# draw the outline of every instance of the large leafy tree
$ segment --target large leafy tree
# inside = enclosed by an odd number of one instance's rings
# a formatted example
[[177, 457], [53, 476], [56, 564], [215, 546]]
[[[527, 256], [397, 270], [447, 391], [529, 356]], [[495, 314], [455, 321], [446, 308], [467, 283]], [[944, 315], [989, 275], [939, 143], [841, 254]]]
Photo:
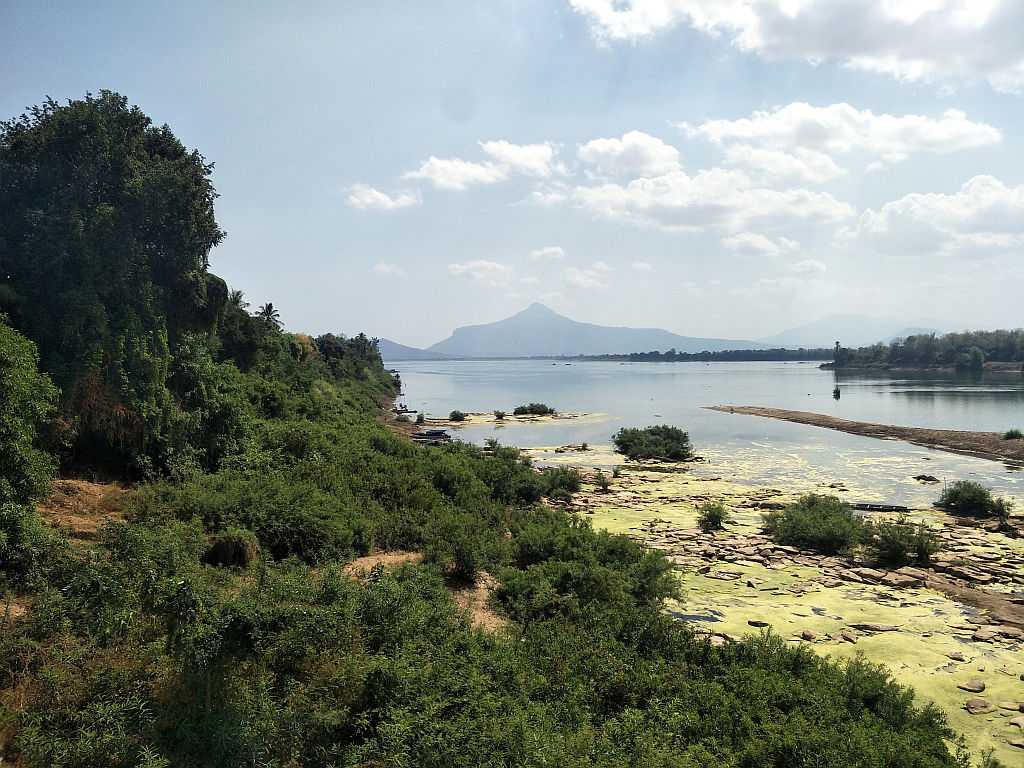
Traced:
[[39, 430], [47, 420], [53, 408], [58, 393], [47, 375], [37, 372], [38, 356], [34, 345], [7, 325], [0, 315], [0, 505], [9, 504], [26, 505], [39, 497], [54, 475], [53, 457], [33, 445]]
[[209, 250], [224, 236], [214, 218], [211, 167], [198, 152], [188, 151], [166, 126], [158, 126], [119, 94], [104, 91], [62, 105], [50, 99], [16, 119], [0, 124], [0, 310], [7, 310], [14, 326], [38, 344], [42, 368], [50, 373], [63, 392], [60, 410], [80, 444], [132, 458], [148, 450], [174, 427], [175, 410], [166, 384], [174, 348], [185, 335], [211, 330], [228, 299], [226, 284], [207, 270]]

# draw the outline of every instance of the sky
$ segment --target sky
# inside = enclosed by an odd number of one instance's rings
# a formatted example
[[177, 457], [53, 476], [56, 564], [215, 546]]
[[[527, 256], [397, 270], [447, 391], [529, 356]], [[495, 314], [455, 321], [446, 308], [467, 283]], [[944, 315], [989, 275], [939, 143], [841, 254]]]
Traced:
[[211, 254], [211, 269], [255, 306], [272, 301], [288, 331], [359, 333], [423, 347], [446, 338], [455, 327], [499, 320], [538, 302], [583, 323], [662, 328], [688, 336], [758, 339], [836, 312], [891, 317], [939, 329], [1024, 327], [1024, 2], [1014, 0], [360, 0], [272, 2], [3, 0], [0, 4], [0, 119], [11, 119], [48, 96], [62, 102], [106, 89], [119, 92], [215, 165], [216, 217], [228, 236]]

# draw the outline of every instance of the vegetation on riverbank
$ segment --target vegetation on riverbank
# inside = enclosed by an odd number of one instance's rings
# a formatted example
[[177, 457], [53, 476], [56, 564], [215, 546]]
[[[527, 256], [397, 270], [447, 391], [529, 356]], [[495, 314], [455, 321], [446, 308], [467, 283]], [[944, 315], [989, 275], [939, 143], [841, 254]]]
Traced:
[[[221, 235], [213, 218], [210, 166], [118, 96], [107, 93], [63, 106], [51, 102], [0, 128], [0, 227], [6, 274], [1, 276], [0, 375], [16, 371], [0, 402], [20, 419], [0, 448], [21, 457], [1, 482], [4, 588], [22, 611], [0, 633], [0, 721], [9, 737], [6, 757], [30, 766], [466, 765], [907, 766], [966, 765], [943, 741], [951, 735], [934, 707], [921, 706], [882, 669], [858, 660], [835, 665], [769, 635], [720, 648], [700, 640], [661, 611], [678, 586], [667, 558], [626, 537], [597, 531], [567, 510], [538, 503], [579, 489], [576, 470], [535, 471], [516, 449], [493, 445], [418, 446], [382, 427], [380, 404], [399, 389], [370, 338], [284, 333], [271, 303], [249, 315], [242, 295], [208, 271], [207, 253]], [[87, 541], [44, 530], [33, 507], [57, 451], [65, 467], [135, 480]], [[493, 581], [492, 599], [508, 623], [496, 633], [475, 628], [453, 600], [452, 588], [485, 574]], [[422, 553], [422, 559], [354, 578], [343, 567], [355, 557], [383, 549]], [[46, 421], [54, 391], [35, 366], [37, 346], [41, 369], [61, 387], [56, 419]]]
[[1024, 361], [1024, 328], [1015, 330], [969, 331], [941, 335], [921, 334], [895, 340], [888, 344], [879, 343], [866, 347], [852, 349], [836, 346], [832, 363], [822, 366], [828, 368], [881, 368], [908, 369], [925, 368], [952, 369], [964, 371], [980, 371], [988, 364], [1012, 364], [1017, 370]]

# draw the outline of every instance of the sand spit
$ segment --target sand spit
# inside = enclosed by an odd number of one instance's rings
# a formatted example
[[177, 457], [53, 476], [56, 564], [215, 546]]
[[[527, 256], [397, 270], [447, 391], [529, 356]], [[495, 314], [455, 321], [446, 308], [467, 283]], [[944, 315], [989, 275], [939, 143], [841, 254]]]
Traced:
[[1024, 463], [1024, 440], [1004, 440], [1002, 433], [973, 431], [942, 430], [897, 426], [847, 420], [816, 413], [755, 406], [705, 406], [709, 410], [736, 414], [760, 416], [826, 428], [858, 435], [883, 439], [895, 439], [926, 447], [990, 459]]

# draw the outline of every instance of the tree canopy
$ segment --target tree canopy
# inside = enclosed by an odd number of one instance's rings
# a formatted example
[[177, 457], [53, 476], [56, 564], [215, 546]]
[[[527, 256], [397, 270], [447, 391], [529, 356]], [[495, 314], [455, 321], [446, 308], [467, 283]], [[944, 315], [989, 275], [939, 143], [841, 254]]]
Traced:
[[188, 151], [166, 126], [158, 126], [116, 92], [103, 91], [62, 105], [50, 99], [16, 119], [0, 124], [0, 299], [0, 309], [9, 313], [13, 326], [37, 342], [43, 369], [50, 373], [63, 392], [60, 408], [78, 442], [113, 446], [128, 459], [144, 451], [148, 440], [166, 434], [175, 415], [166, 385], [172, 351], [185, 333], [210, 331], [228, 299], [226, 283], [208, 272], [208, 252], [224, 237], [214, 218], [210, 164], [196, 151]]

